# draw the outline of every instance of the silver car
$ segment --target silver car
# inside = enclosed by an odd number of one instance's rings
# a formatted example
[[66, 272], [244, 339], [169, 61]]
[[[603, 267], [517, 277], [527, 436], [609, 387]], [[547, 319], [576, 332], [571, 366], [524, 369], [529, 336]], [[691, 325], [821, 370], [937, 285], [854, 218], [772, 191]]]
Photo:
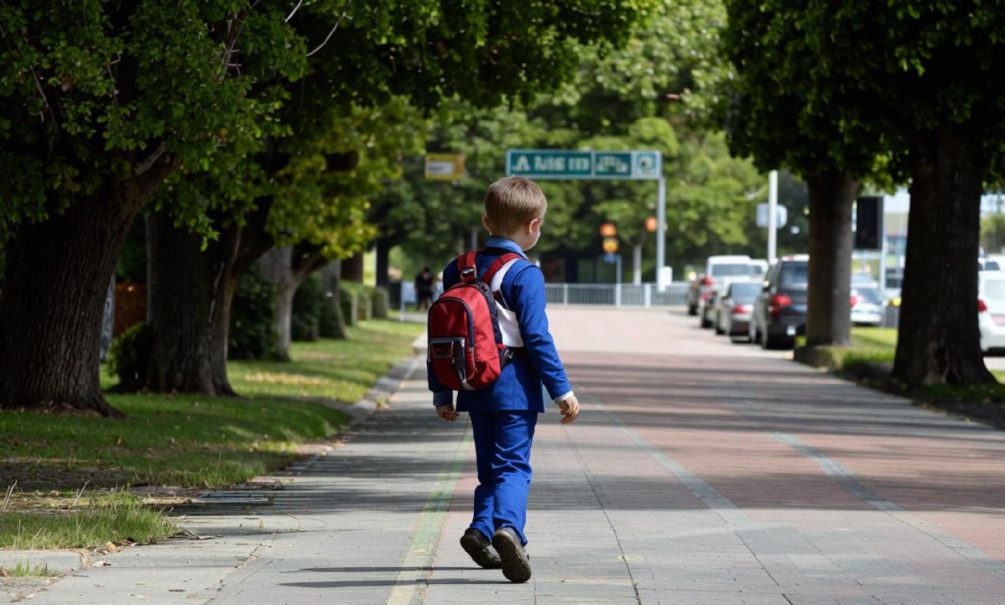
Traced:
[[850, 319], [853, 324], [858, 325], [880, 326], [883, 322], [884, 308], [883, 298], [877, 285], [876, 286], [852, 287], [850, 294]]
[[715, 326], [716, 334], [724, 334], [729, 336], [732, 341], [749, 338], [749, 325], [753, 309], [754, 301], [763, 288], [761, 282], [732, 282], [720, 298], [716, 309]]

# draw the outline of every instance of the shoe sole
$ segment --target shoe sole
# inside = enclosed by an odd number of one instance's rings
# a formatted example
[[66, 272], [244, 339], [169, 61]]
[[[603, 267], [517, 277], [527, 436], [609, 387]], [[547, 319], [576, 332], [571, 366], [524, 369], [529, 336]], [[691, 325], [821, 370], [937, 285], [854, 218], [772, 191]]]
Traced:
[[490, 569], [497, 569], [501, 568], [501, 562], [491, 558], [476, 538], [468, 535], [463, 535], [459, 541], [463, 549], [467, 552], [474, 562], [483, 568]]
[[503, 575], [513, 583], [523, 583], [528, 581], [532, 574], [529, 561], [525, 554], [521, 555], [522, 546], [506, 533], [498, 533], [493, 536], [492, 544], [500, 556]]

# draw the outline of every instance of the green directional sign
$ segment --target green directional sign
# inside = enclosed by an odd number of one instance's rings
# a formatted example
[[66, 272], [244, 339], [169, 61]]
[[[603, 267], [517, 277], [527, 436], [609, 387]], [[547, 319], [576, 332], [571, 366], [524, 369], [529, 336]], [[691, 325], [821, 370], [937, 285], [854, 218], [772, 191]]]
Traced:
[[605, 179], [658, 180], [661, 175], [661, 153], [653, 150], [640, 150], [620, 152], [608, 151], [585, 151], [537, 149], [525, 150], [516, 149], [507, 151], [506, 174], [524, 176], [536, 179]]

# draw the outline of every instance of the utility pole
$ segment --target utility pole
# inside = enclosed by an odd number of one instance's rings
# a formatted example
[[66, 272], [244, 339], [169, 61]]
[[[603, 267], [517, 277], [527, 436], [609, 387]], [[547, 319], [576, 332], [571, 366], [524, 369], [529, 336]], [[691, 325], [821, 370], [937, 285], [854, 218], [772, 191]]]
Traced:
[[768, 231], [767, 260], [769, 264], [773, 263], [777, 255], [777, 190], [778, 174], [777, 170], [771, 170], [769, 174], [768, 213]]

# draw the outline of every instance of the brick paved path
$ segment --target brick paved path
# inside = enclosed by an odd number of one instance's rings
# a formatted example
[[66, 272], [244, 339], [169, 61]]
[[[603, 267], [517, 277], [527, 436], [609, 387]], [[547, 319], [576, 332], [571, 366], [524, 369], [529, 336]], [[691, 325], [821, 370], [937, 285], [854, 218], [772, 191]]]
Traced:
[[40, 603], [114, 603], [139, 600], [158, 603], [665, 603], [670, 604], [1005, 603], [1005, 434], [914, 407], [901, 400], [862, 389], [749, 346], [731, 345], [681, 313], [552, 309], [553, 330], [585, 410], [579, 422], [563, 427], [552, 412], [539, 424], [533, 459], [535, 472], [528, 528], [534, 576], [527, 585], [509, 585], [498, 572], [476, 568], [456, 544], [470, 518], [474, 471], [473, 451], [465, 427], [436, 420], [421, 380], [414, 380], [340, 449], [305, 468], [266, 504], [194, 515], [185, 523], [197, 533], [219, 535], [215, 540], [134, 549], [111, 560], [113, 567], [79, 572], [34, 599]]

